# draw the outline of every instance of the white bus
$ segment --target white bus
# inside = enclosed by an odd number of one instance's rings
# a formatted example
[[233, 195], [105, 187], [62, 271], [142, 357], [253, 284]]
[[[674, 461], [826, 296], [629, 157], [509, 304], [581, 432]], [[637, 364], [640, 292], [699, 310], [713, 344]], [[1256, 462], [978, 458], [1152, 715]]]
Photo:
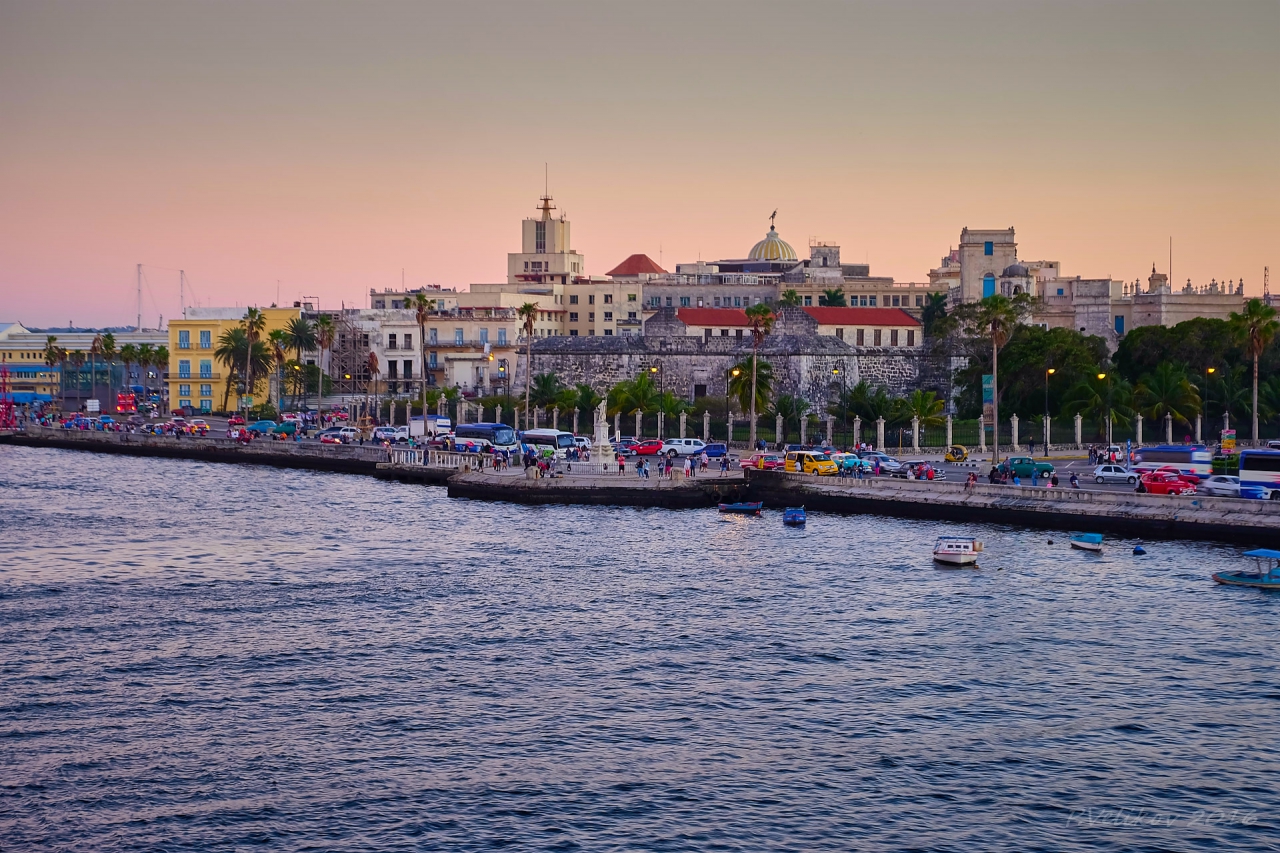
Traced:
[[1264, 499], [1280, 500], [1280, 452], [1269, 450], [1246, 450], [1241, 451], [1239, 455], [1239, 479], [1242, 497], [1260, 497]]
[[575, 446], [574, 433], [551, 429], [533, 429], [524, 431], [520, 436], [522, 443], [533, 447], [540, 456], [548, 455], [548, 451], [554, 454], [557, 459], [565, 459], [569, 450]]

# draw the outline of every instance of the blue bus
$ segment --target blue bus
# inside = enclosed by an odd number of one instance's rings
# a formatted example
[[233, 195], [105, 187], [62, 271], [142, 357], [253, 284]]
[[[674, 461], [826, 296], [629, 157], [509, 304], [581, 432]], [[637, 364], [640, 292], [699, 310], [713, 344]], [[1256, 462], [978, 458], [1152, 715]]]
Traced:
[[508, 425], [500, 423], [459, 423], [454, 430], [454, 438], [459, 445], [469, 441], [483, 447], [491, 446], [497, 450], [503, 450], [515, 453], [519, 452], [519, 446], [514, 428]]
[[1207, 479], [1212, 473], [1212, 454], [1205, 445], [1160, 445], [1147, 448], [1142, 448], [1137, 452], [1132, 470], [1141, 474], [1148, 473], [1164, 467], [1176, 467], [1181, 474], [1195, 477], [1201, 480]]
[[[1258, 497], [1266, 499], [1280, 500], [1280, 451], [1272, 450], [1246, 450], [1239, 452], [1239, 474], [1241, 497]], [[1258, 490], [1249, 495], [1245, 494], [1248, 489]]]

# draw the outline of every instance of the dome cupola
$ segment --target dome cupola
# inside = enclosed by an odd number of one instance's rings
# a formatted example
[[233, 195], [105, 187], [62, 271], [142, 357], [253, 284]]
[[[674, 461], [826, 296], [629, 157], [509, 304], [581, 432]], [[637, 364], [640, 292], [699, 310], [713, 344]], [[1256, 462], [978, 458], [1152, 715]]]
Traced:
[[770, 261], [798, 261], [798, 257], [792, 246], [780, 238], [775, 229], [771, 227], [765, 238], [754, 245], [748, 256], [749, 260]]

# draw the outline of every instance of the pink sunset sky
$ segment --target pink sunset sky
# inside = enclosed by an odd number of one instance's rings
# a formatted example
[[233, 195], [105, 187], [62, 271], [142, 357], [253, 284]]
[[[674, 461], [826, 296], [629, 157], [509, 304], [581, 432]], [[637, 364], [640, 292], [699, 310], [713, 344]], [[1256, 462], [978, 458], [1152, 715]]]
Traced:
[[322, 306], [367, 305], [370, 287], [448, 285], [504, 279], [507, 252], [519, 250], [519, 219], [533, 215], [548, 163], [551, 194], [573, 222], [573, 243], [598, 275], [636, 251], [674, 263], [745, 255], [778, 209], [778, 231], [803, 254], [810, 237], [840, 243], [845, 261], [869, 261], [875, 274], [922, 282], [963, 228], [1016, 227], [1021, 258], [1060, 260], [1064, 274], [1132, 280], [1167, 267], [1171, 236], [1175, 282], [1245, 279], [1247, 294], [1261, 294], [1264, 266], [1279, 261], [1280, 2], [1132, 2], [564, 3], [72, 2], [0, 0], [0, 319], [34, 326], [132, 324], [135, 316], [135, 264], [145, 264], [144, 325], [179, 314], [178, 269], [185, 269], [201, 305], [265, 304], [318, 295]]

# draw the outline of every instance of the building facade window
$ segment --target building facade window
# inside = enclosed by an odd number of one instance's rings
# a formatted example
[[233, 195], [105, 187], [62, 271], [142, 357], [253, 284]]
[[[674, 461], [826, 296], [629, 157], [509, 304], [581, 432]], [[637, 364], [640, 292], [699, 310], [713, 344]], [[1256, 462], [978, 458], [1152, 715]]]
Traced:
[[836, 337], [840, 340], [844, 341], [844, 328], [839, 326], [836, 330]]
[[461, 328], [455, 328], [454, 341], [455, 345], [463, 345], [465, 341], [464, 334], [464, 330]]
[[721, 307], [721, 301], [719, 296], [713, 297], [713, 307]]
[[873, 332], [873, 345], [878, 347], [882, 345], [882, 329], [875, 329]]
[[402, 345], [405, 350], [411, 350], [413, 347], [412, 334], [405, 334], [403, 337], [403, 343]]
[[432, 350], [429, 354], [429, 366], [432, 370], [438, 368], [438, 353]]
[[613, 330], [611, 329], [605, 329], [603, 332], [604, 336], [613, 336]]
[[869, 298], [869, 307], [877, 307], [877, 296], [872, 294]]
[[190, 399], [185, 398], [179, 400], [179, 406], [184, 408], [186, 407], [190, 407], [191, 403]]
[[1125, 327], [1124, 318], [1121, 314], [1114, 317], [1114, 328], [1117, 335], [1123, 335], [1125, 332]]
[[595, 298], [594, 294], [588, 294], [588, 304], [595, 304]]
[[995, 276], [991, 273], [987, 273], [983, 278], [983, 299], [995, 295]]
[[673, 303], [673, 298], [669, 296], [665, 298], [666, 307], [672, 307]]
[[200, 411], [205, 414], [212, 412], [212, 398], [200, 399]]
[[507, 330], [504, 328], [500, 328], [498, 331], [498, 346], [505, 346], [507, 343]]
[[403, 366], [402, 375], [404, 379], [413, 379], [413, 360], [403, 360], [402, 363]]
[[210, 349], [212, 345], [211, 342], [211, 330], [201, 330], [199, 333], [199, 345], [201, 349]]
[[858, 329], [856, 332], [856, 346], [865, 346], [865, 329]]
[[915, 295], [915, 307], [923, 307], [923, 299], [924, 299], [923, 295]]
[[637, 302], [637, 295], [633, 293], [627, 295], [627, 302]]
[[680, 303], [681, 307], [690, 307], [690, 297], [685, 296], [680, 298]]
[[394, 360], [389, 360], [387, 364], [387, 378], [390, 380], [398, 379], [398, 363]]
[[574, 337], [578, 336], [578, 330], [576, 329], [570, 329], [569, 334], [569, 335]]
[[890, 332], [890, 345], [895, 347], [899, 345], [899, 329], [891, 329]]
[[430, 345], [434, 345], [438, 344], [438, 330], [435, 328], [430, 328], [428, 331], [429, 337], [429, 341]]
[[201, 384], [199, 390], [200, 395], [203, 397], [208, 397], [212, 395], [212, 384]]
[[595, 312], [588, 312], [588, 321], [590, 322], [594, 322], [595, 320]]
[[180, 330], [178, 333], [178, 349], [190, 349], [190, 334], [189, 330]]
[[203, 359], [199, 363], [199, 374], [201, 379], [211, 379], [213, 375], [212, 366], [212, 361]]
[[992, 241], [986, 241], [984, 244], [984, 256], [993, 256], [994, 252], [994, 246]]
[[908, 329], [907, 332], [907, 347], [915, 347], [915, 331]]
[[573, 294], [569, 296], [569, 304], [575, 305], [578, 304], [579, 298], [577, 294]]
[[612, 294], [603, 294], [603, 304], [613, 304], [613, 298]]
[[603, 312], [603, 319], [606, 321], [613, 321], [613, 312], [609, 311], [605, 311], [607, 312]]
[[659, 296], [651, 296], [650, 301], [651, 307], [659, 307], [661, 304], [661, 300]]
[[179, 384], [179, 396], [188, 397], [191, 395], [191, 386], [188, 384]]
[[482, 345], [489, 343], [489, 328], [481, 328], [479, 331], [479, 341]]
[[387, 349], [392, 350], [397, 349], [397, 334], [393, 333], [389, 333], [388, 338]]
[[578, 322], [578, 312], [569, 312], [569, 322]]
[[537, 221], [535, 224], [535, 253], [540, 254], [545, 254], [546, 250], [546, 221]]
[[191, 378], [191, 362], [188, 360], [179, 360], [178, 366], [179, 378]]

